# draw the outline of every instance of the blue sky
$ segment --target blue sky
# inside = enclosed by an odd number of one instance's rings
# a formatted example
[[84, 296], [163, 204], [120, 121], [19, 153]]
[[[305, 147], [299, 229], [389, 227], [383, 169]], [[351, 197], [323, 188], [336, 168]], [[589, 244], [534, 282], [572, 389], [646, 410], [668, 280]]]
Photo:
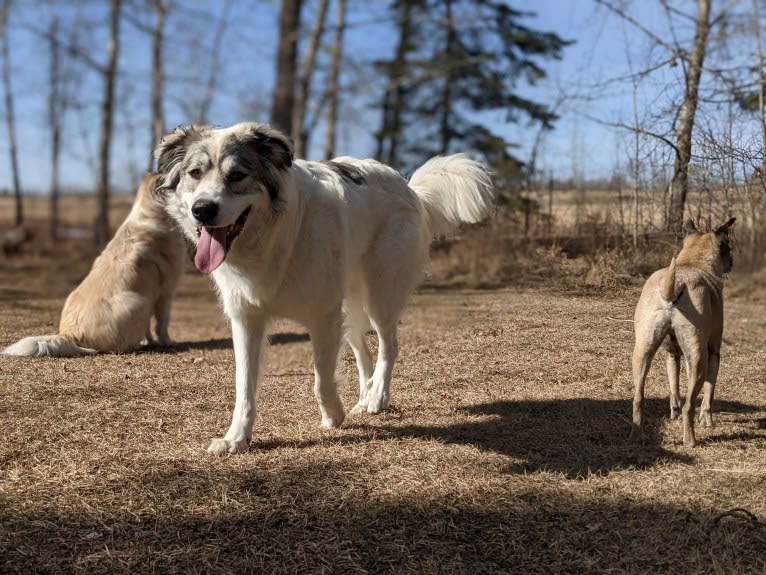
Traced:
[[[599, 125], [593, 118], [611, 122], [631, 122], [633, 111], [629, 83], [601, 83], [627, 74], [627, 53], [631, 52], [636, 67], [645, 65], [654, 57], [645, 38], [589, 0], [519, 0], [512, 6], [536, 14], [524, 20], [529, 27], [552, 32], [577, 43], [565, 49], [562, 61], [543, 61], [549, 77], [534, 87], [522, 86], [521, 92], [543, 103], [558, 104], [561, 117], [554, 131], [545, 135], [538, 166], [558, 178], [608, 176], [617, 164], [622, 165], [628, 133]], [[218, 84], [227, 88], [217, 91], [208, 120], [214, 125], [227, 125], [243, 119], [268, 120], [276, 38], [277, 13], [274, 4], [253, 0], [247, 10], [235, 13], [225, 33]], [[48, 60], [44, 44], [30, 28], [47, 26], [48, 14], [37, 5], [21, 3], [11, 27], [11, 52], [22, 185], [28, 191], [48, 189], [48, 138], [46, 112], [46, 79]], [[117, 120], [112, 182], [115, 187], [129, 190], [148, 162], [149, 103], [148, 98], [149, 42], [133, 25], [123, 24], [120, 86], [121, 102]], [[199, 10], [171, 20], [178, 44], [168, 46], [166, 69], [170, 81], [165, 109], [168, 128], [194, 120], [180, 101], [199, 99], [206, 70], [198, 65], [209, 50], [210, 39], [199, 35], [200, 28], [213, 29], [226, 3], [186, 0], [184, 6]], [[87, 189], [95, 182], [101, 84], [96, 74], [86, 73], [73, 81], [85, 90], [84, 113], [66, 115], [62, 184]], [[369, 70], [355, 84], [354, 104], [344, 103], [337, 153], [367, 157], [374, 152], [372, 135], [379, 119], [368, 111], [381, 92], [380, 80]], [[347, 50], [356, 64], [391, 54], [394, 40], [385, 21], [387, 1], [377, 0], [370, 2], [350, 2]], [[488, 123], [519, 146], [517, 154], [524, 160], [538, 132], [534, 126], [506, 123], [504, 110], [485, 114]], [[667, 80], [661, 73], [641, 86], [639, 106], [643, 115], [654, 106], [664, 105], [658, 88]], [[661, 29], [664, 18], [656, 0], [634, 1], [633, 13], [653, 28]], [[106, 21], [105, 1], [89, 0], [79, 3], [81, 18]], [[0, 140], [0, 189], [10, 187], [8, 148], [4, 128]], [[103, 28], [88, 33], [87, 41], [94, 59], [103, 59], [106, 37]], [[319, 156], [320, 134], [308, 156]]]
[[[593, 2], [580, 0], [528, 0], [520, 4], [536, 14], [528, 23], [541, 29], [558, 33], [563, 38], [576, 43], [566, 48], [562, 61], [546, 61], [547, 79], [529, 90], [542, 101], [557, 104], [560, 116], [554, 131], [546, 134], [541, 163], [541, 169], [559, 179], [571, 177], [609, 177], [617, 165], [622, 166], [630, 132], [606, 126], [598, 122], [631, 123], [633, 115], [632, 95], [628, 83], [610, 80], [627, 76], [629, 70], [628, 57], [629, 52], [635, 68], [639, 69], [651, 61], [649, 43], [643, 35]], [[650, 28], [660, 29], [666, 21], [656, 0], [641, 0], [632, 4], [632, 13]], [[519, 131], [517, 136], [524, 150], [529, 150], [538, 131], [532, 129]], [[645, 85], [639, 96], [639, 107], [648, 107], [655, 90]], [[669, 79], [660, 74], [663, 83]]]

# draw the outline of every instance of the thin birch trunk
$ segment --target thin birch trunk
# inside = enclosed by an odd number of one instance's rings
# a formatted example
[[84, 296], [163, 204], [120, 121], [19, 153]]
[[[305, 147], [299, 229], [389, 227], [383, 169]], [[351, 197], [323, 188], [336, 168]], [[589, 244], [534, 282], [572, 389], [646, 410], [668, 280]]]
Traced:
[[164, 31], [167, 14], [171, 4], [171, 0], [154, 0], [155, 26], [152, 30], [152, 81], [151, 104], [152, 116], [151, 123], [152, 143], [149, 156], [149, 172], [152, 168], [154, 160], [151, 152], [160, 141], [165, 133], [165, 126], [163, 108], [163, 86], [164, 82], [163, 55]]
[[295, 97], [295, 88], [298, 46], [298, 38], [300, 30], [300, 19], [302, 0], [282, 0], [280, 19], [279, 46], [276, 61], [277, 65], [276, 80], [271, 112], [271, 125], [287, 134], [292, 134], [293, 130], [292, 125]]
[[292, 132], [296, 157], [305, 157], [309, 134], [306, 119], [311, 90], [311, 80], [315, 69], [321, 38], [324, 32], [329, 0], [320, 0], [316, 18], [303, 61], [298, 82], [293, 121]]
[[23, 207], [18, 162], [18, 150], [16, 136], [14, 102], [11, 77], [10, 45], [8, 34], [8, 25], [11, 0], [5, 0], [0, 6], [0, 36], [2, 40], [2, 78], [6, 115], [6, 127], [8, 140], [13, 190], [15, 201], [15, 225], [20, 227], [23, 223]]
[[342, 56], [343, 37], [345, 29], [346, 0], [337, 0], [337, 18], [331, 68], [330, 83], [328, 88], [329, 96], [327, 126], [325, 137], [324, 156], [327, 160], [335, 156], [337, 120], [339, 101], [340, 97], [339, 90], [340, 67]]
[[48, 119], [51, 132], [51, 168], [49, 198], [50, 202], [50, 238], [55, 241], [58, 237], [60, 186], [59, 182], [60, 148], [62, 125], [62, 109], [59, 90], [61, 81], [59, 56], [60, 52], [57, 42], [58, 28], [58, 17], [51, 7], [51, 16], [49, 34], [49, 55], [50, 59], [49, 78]]
[[692, 146], [692, 136], [698, 100], [699, 87], [706, 50], [707, 38], [711, 27], [710, 20], [711, 0], [697, 0], [698, 12], [696, 23], [694, 43], [686, 72], [686, 83], [684, 100], [680, 109], [678, 126], [676, 132], [676, 153], [674, 165], [674, 171], [670, 189], [670, 204], [666, 229], [677, 233], [681, 232], [688, 189], [688, 177]]
[[98, 210], [94, 230], [94, 239], [97, 245], [103, 246], [108, 242], [109, 236], [110, 155], [114, 113], [114, 99], [119, 49], [119, 29], [121, 9], [121, 0], [111, 0], [110, 23], [110, 35], [107, 65], [104, 70], [104, 98], [101, 111], [101, 124], [99, 179], [97, 189], [97, 198]]

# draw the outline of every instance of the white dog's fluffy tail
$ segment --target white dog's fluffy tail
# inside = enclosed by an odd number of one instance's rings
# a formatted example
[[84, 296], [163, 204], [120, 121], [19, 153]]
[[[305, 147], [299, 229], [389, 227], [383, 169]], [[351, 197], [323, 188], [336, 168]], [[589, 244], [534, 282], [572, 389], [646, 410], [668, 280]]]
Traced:
[[425, 206], [430, 230], [433, 236], [450, 233], [462, 223], [477, 223], [489, 215], [494, 204], [495, 193], [489, 168], [461, 153], [449, 156], [439, 156], [432, 158], [414, 172], [408, 184], [417, 194]]
[[97, 350], [82, 347], [73, 342], [58, 335], [49, 335], [47, 336], [32, 336], [24, 338], [2, 350], [2, 354], [18, 356], [49, 357], [75, 357], [97, 353]]

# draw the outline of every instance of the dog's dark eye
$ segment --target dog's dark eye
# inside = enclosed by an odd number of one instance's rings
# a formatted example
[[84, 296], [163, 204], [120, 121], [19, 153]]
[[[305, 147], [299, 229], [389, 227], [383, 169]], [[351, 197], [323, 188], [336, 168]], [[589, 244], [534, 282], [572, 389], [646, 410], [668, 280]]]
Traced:
[[244, 172], [238, 171], [233, 171], [228, 174], [227, 178], [229, 182], [233, 182], [234, 183], [239, 182], [245, 179], [246, 175]]
[[197, 168], [188, 171], [188, 175], [194, 179], [198, 181], [201, 177], [202, 173], [201, 169]]

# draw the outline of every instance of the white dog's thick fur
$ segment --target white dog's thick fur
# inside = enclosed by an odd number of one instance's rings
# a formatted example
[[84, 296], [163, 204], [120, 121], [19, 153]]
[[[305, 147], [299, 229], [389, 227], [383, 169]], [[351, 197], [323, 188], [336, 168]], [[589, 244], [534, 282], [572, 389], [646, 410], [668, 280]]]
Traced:
[[155, 194], [156, 175], [146, 176], [140, 187], [130, 213], [93, 265], [88, 275], [68, 297], [63, 307], [58, 335], [29, 336], [1, 351], [6, 355], [71, 357], [101, 352], [126, 352], [137, 348], [144, 339], [153, 342], [150, 326], [152, 316], [156, 317], [155, 330], [158, 343], [170, 346], [173, 342], [167, 333], [172, 299], [181, 272], [186, 251], [184, 239], [174, 222], [167, 214], [160, 197]]
[[[394, 170], [375, 161], [343, 157], [327, 162], [293, 161], [291, 143], [282, 133], [261, 124], [246, 123], [223, 129], [194, 126], [180, 128], [165, 137], [155, 153], [168, 197], [168, 207], [188, 237], [197, 243], [195, 265], [214, 279], [224, 310], [231, 321], [236, 365], [236, 397], [231, 424], [225, 437], [213, 440], [208, 451], [215, 454], [238, 453], [248, 448], [256, 415], [256, 387], [264, 333], [271, 317], [286, 317], [302, 323], [309, 330], [315, 356], [315, 391], [324, 428], [338, 427], [344, 419], [344, 410], [336, 388], [335, 369], [343, 329], [356, 358], [360, 384], [360, 397], [352, 412], [378, 413], [389, 406], [392, 369], [398, 353], [397, 323], [409, 296], [420, 280], [427, 261], [431, 236], [452, 230], [462, 222], [479, 222], [491, 212], [495, 195], [487, 168], [462, 154], [432, 159], [414, 173], [409, 183]], [[380, 345], [375, 366], [364, 338], [370, 326], [376, 331]]]

